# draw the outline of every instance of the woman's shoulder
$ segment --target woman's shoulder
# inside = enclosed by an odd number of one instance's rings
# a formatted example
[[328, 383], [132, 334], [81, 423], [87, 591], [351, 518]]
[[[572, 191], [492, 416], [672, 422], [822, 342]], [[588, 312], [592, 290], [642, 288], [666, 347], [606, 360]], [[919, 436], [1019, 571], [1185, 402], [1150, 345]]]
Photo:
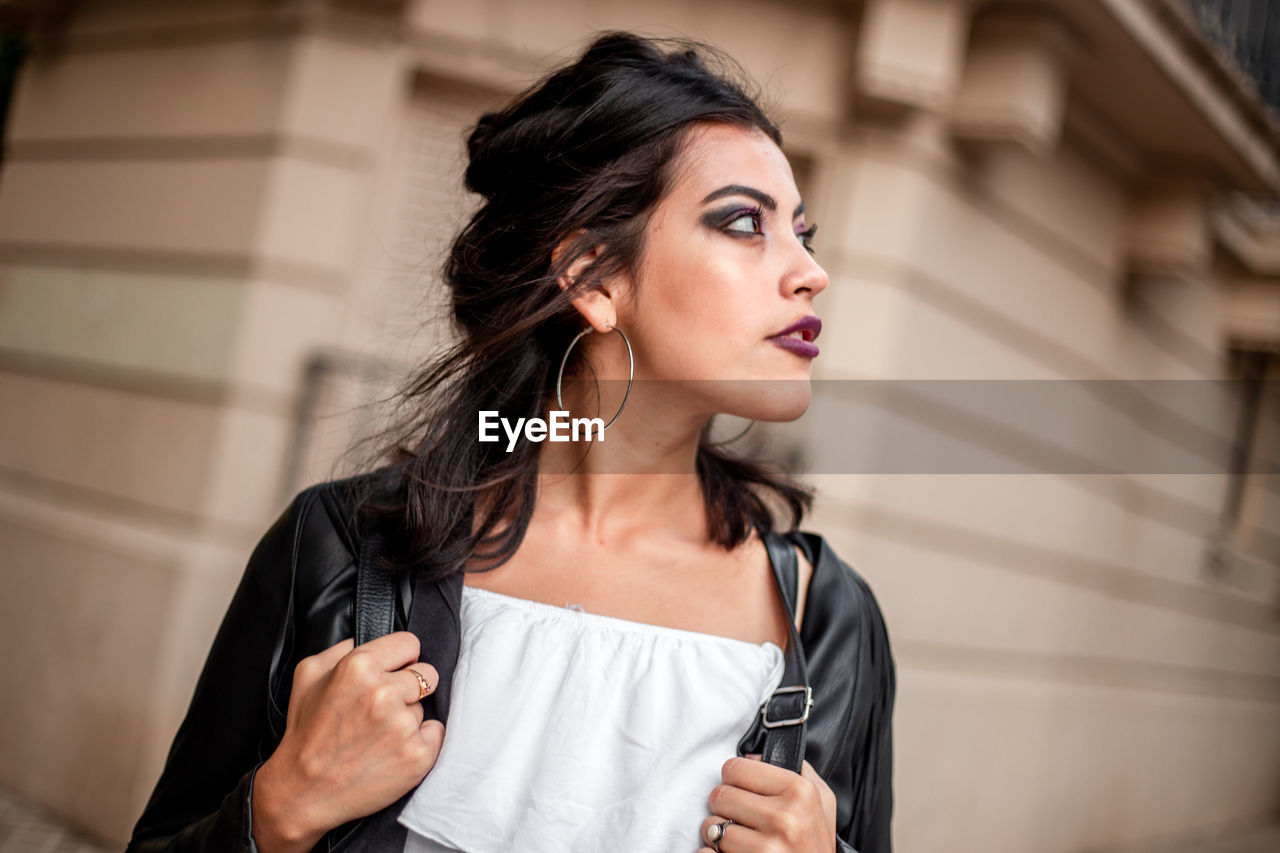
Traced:
[[363, 523], [358, 520], [361, 503], [376, 497], [385, 498], [403, 488], [403, 465], [388, 465], [377, 469], [315, 483], [299, 491], [292, 500], [291, 507], [313, 508], [321, 510], [300, 533], [316, 542], [335, 536], [342, 547], [354, 554], [358, 550]]
[[354, 583], [361, 538], [357, 516], [357, 507], [361, 495], [367, 494], [386, 482], [387, 468], [315, 483], [296, 492], [263, 539], [273, 541], [275, 553], [289, 553], [288, 565], [296, 594], [306, 597], [322, 594], [324, 590], [333, 590], [347, 582]]
[[793, 530], [785, 535], [810, 558], [813, 567], [801, 636], [808, 674], [817, 696], [842, 696], [847, 720], [846, 743], [852, 736], [854, 722], [877, 709], [887, 715], [896, 694], [896, 665], [884, 616], [870, 584], [850, 563], [840, 557], [824, 537], [811, 531]]
[[817, 636], [819, 632], [843, 635], [853, 631], [887, 638], [885, 619], [874, 591], [865, 577], [837, 553], [826, 537], [813, 531], [795, 529], [784, 535], [800, 549], [812, 568], [805, 604], [804, 627], [806, 636]]
[[[274, 657], [291, 661], [315, 653], [352, 634], [355, 593], [358, 582], [361, 539], [356, 518], [357, 496], [373, 485], [379, 471], [315, 483], [296, 492], [255, 548], [245, 572], [245, 582], [249, 584], [253, 600], [272, 603], [282, 622], [278, 627]], [[282, 667], [272, 679], [286, 678], [291, 667]]]

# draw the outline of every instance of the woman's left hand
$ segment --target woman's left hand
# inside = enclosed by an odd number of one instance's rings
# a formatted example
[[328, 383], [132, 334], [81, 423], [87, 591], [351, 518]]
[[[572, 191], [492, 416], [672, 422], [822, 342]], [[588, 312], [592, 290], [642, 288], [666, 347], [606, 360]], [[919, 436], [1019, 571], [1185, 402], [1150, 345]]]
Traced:
[[832, 853], [837, 850], [836, 833], [836, 796], [807, 760], [803, 762], [801, 774], [761, 761], [759, 755], [730, 758], [722, 768], [722, 784], [713, 789], [708, 799], [712, 814], [702, 822], [700, 836], [705, 844], [697, 853], [714, 853], [715, 846], [708, 841], [708, 829], [728, 819], [732, 820], [717, 843], [721, 853]]

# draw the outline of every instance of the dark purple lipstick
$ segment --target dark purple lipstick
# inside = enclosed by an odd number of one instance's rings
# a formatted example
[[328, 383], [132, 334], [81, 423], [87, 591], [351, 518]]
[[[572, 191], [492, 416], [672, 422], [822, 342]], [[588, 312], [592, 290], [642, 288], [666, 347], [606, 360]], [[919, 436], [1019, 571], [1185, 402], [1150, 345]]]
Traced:
[[806, 315], [775, 335], [766, 339], [787, 350], [806, 357], [813, 358], [819, 354], [819, 349], [813, 342], [820, 334], [822, 325], [821, 321], [816, 315]]

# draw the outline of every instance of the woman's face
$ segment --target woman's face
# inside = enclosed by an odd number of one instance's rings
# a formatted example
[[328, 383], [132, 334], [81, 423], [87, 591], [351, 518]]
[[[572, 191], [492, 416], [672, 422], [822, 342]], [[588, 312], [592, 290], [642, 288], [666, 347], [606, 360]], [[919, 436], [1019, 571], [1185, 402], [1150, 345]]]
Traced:
[[[630, 338], [635, 351], [637, 378], [653, 380], [715, 380], [711, 382], [670, 382], [671, 394], [692, 397], [711, 414], [721, 412], [763, 420], [791, 420], [801, 415], [810, 402], [809, 380], [818, 326], [812, 300], [827, 286], [828, 276], [809, 251], [803, 207], [788, 161], [778, 146], [761, 131], [722, 124], [694, 125], [668, 194], [659, 202], [647, 226], [645, 247], [633, 289], [618, 307], [618, 325]], [[800, 333], [785, 334], [799, 322]]]

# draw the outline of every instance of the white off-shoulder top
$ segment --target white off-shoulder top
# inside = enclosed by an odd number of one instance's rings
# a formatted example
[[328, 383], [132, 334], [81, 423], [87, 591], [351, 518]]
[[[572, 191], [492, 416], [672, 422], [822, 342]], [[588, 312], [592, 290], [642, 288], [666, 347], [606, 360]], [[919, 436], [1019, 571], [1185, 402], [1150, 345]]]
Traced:
[[709, 812], [706, 800], [762, 703], [779, 684], [784, 668], [782, 650], [773, 642], [757, 643], [588, 613], [464, 585], [461, 608], [461, 648], [454, 675], [445, 739], [437, 761], [398, 817], [408, 830], [404, 853], [552, 853], [625, 850], [631, 853], [694, 853], [701, 845], [699, 827]]

